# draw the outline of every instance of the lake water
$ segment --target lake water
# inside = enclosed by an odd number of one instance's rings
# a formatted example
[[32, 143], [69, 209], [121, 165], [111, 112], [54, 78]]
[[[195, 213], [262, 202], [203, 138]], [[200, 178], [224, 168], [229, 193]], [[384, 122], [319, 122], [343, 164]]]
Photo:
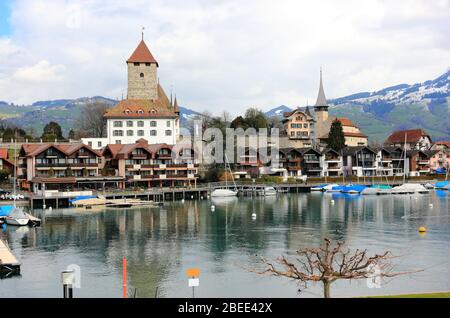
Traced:
[[[60, 274], [69, 264], [77, 264], [81, 269], [81, 288], [73, 290], [75, 297], [122, 297], [122, 257], [128, 258], [128, 285], [131, 292], [136, 288], [138, 297], [154, 297], [157, 287], [159, 297], [192, 297], [185, 272], [188, 267], [201, 268], [200, 285], [195, 291], [196, 297], [322, 297], [321, 285], [313, 285], [299, 294], [295, 283], [286, 279], [258, 275], [247, 269], [260, 267], [260, 255], [270, 260], [282, 255], [291, 255], [300, 247], [317, 247], [325, 237], [337, 240], [345, 240], [349, 247], [367, 249], [372, 253], [391, 251], [400, 257], [394, 261], [397, 270], [424, 269], [424, 272], [385, 281], [381, 289], [369, 289], [365, 281], [337, 282], [332, 287], [332, 297], [342, 297], [440, 291], [450, 291], [450, 192], [437, 191], [427, 195], [375, 196], [350, 196], [315, 193], [307, 194], [288, 194], [262, 198], [239, 198], [215, 201], [216, 209], [212, 213], [209, 200], [168, 203], [163, 208], [142, 208], [126, 210], [107, 209], [100, 211], [81, 212], [73, 209], [34, 212], [44, 218], [42, 226], [38, 228], [8, 228], [1, 233], [22, 263], [21, 276], [0, 280], [0, 297], [62, 297]], [[418, 229], [421, 225], [428, 228], [427, 235], [419, 235]]]

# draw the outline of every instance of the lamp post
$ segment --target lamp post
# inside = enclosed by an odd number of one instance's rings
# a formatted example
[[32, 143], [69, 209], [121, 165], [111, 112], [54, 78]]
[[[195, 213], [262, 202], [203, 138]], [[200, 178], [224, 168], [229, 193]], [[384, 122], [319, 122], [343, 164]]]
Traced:
[[73, 298], [73, 285], [75, 281], [75, 271], [71, 270], [66, 270], [68, 271], [63, 271], [61, 277], [62, 275], [63, 293], [63, 298]]

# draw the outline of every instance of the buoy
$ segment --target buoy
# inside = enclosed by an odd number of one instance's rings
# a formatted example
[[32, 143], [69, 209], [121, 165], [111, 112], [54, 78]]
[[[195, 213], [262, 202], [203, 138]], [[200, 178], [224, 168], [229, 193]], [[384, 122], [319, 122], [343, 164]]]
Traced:
[[419, 229], [419, 233], [426, 233], [427, 231], [426, 227], [420, 227]]
[[181, 202], [184, 203], [185, 203], [185, 199], [182, 199]]
[[212, 212], [213, 211], [215, 210], [215, 206], [213, 204], [211, 207]]
[[46, 209], [46, 205], [44, 203], [43, 207], [44, 211]]
[[191, 199], [194, 199], [194, 196], [191, 196]]
[[335, 204], [335, 201], [333, 200], [331, 200], [331, 204]]
[[50, 205], [49, 210], [50, 211], [52, 211], [52, 207]]
[[429, 207], [432, 208], [433, 208], [433, 204], [429, 204]]
[[253, 219], [256, 219], [257, 218], [257, 214], [255, 213], [253, 213], [252, 216]]

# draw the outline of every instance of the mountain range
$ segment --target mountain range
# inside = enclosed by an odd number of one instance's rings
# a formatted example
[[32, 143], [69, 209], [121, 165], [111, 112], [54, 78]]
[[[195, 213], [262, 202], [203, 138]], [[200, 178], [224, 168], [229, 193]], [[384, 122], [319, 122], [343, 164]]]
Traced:
[[[331, 116], [347, 117], [360, 127], [363, 132], [369, 136], [370, 140], [382, 142], [393, 130], [415, 128], [423, 128], [436, 140], [450, 140], [450, 69], [444, 74], [433, 80], [415, 84], [402, 84], [386, 88], [373, 92], [362, 92], [339, 98], [329, 100]], [[83, 106], [90, 102], [99, 101], [107, 103], [112, 106], [118, 101], [100, 96], [71, 99], [67, 99], [44, 101], [39, 101], [29, 105], [15, 105], [0, 101], [0, 119], [33, 132], [39, 135], [47, 122], [54, 121], [58, 122], [66, 134], [71, 128], [76, 127], [76, 120]], [[187, 107], [180, 107], [181, 115], [181, 124], [185, 126], [189, 119], [201, 114]], [[292, 110], [291, 106], [280, 105], [264, 113], [268, 117], [282, 117], [283, 112]]]

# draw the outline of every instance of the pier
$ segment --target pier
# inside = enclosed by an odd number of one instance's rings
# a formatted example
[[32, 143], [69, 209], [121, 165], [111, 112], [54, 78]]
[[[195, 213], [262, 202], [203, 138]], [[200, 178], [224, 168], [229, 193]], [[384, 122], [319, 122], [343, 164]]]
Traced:
[[2, 240], [0, 240], [0, 278], [4, 278], [18, 274], [20, 274], [20, 266], [21, 264], [14, 255], [6, 242]]
[[[215, 189], [235, 189], [234, 185], [229, 183], [228, 185], [219, 182], [207, 184], [196, 188], [154, 188], [143, 191], [116, 191], [112, 192], [104, 191], [93, 192], [93, 195], [100, 195], [108, 200], [122, 200], [129, 199], [147, 201], [152, 201], [155, 203], [160, 203], [184, 200], [196, 200], [207, 199]], [[310, 192], [312, 185], [296, 184], [259, 184], [237, 183], [235, 188], [239, 191], [239, 196], [256, 196], [261, 195], [266, 187], [274, 187], [278, 192], [295, 193]], [[29, 197], [31, 209], [37, 209], [45, 207], [59, 208], [65, 208], [70, 206], [70, 200], [78, 195], [69, 196], [65, 193], [61, 192], [55, 192], [42, 195], [38, 195], [34, 194]]]

